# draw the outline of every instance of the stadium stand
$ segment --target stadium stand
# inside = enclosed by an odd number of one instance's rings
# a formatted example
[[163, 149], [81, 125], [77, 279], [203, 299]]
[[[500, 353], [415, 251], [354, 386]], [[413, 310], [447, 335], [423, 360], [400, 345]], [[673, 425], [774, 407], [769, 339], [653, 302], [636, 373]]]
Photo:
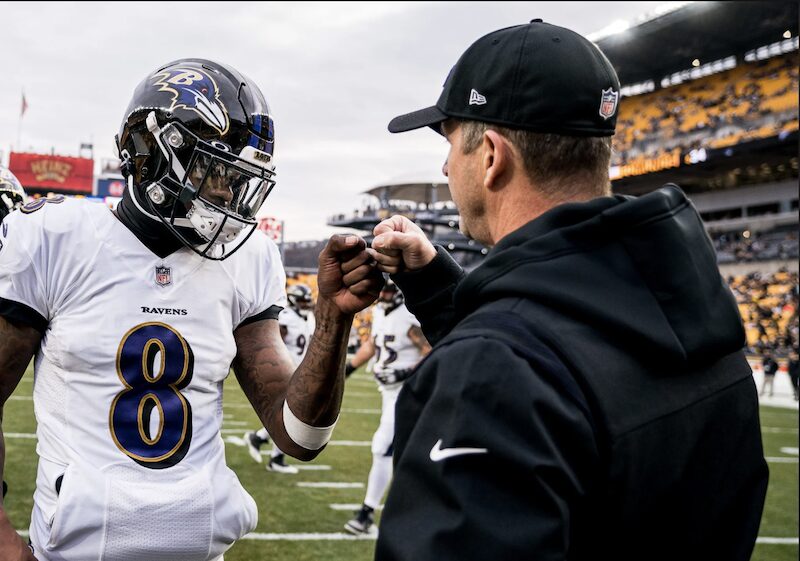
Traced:
[[614, 138], [615, 157], [612, 165], [626, 165], [660, 157], [676, 149], [685, 155], [694, 150], [724, 148], [744, 142], [790, 133], [798, 130], [797, 100], [798, 96], [798, 59], [796, 51], [767, 60], [750, 62], [711, 76], [646, 94], [623, 98], [620, 104], [618, 131]]
[[728, 282], [737, 300], [746, 331], [748, 352], [754, 355], [760, 355], [766, 350], [774, 351], [780, 356], [787, 356], [791, 347], [797, 348], [800, 341], [798, 331], [798, 295], [797, 290], [798, 274], [782, 270], [772, 275], [762, 275], [758, 273], [728, 278]]

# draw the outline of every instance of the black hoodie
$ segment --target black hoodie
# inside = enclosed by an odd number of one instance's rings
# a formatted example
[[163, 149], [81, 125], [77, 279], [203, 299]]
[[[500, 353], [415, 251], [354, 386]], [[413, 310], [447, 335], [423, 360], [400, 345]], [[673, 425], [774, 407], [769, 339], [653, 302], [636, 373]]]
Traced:
[[396, 408], [395, 477], [382, 520], [376, 560], [657, 559], [749, 559], [756, 537], [766, 489], [767, 471], [762, 450], [755, 385], [743, 355], [744, 333], [735, 302], [718, 271], [714, 251], [696, 210], [677, 187], [669, 186], [639, 198], [617, 196], [558, 206], [502, 239], [478, 268], [465, 277], [442, 250], [425, 270], [395, 276], [434, 349], [402, 391]]

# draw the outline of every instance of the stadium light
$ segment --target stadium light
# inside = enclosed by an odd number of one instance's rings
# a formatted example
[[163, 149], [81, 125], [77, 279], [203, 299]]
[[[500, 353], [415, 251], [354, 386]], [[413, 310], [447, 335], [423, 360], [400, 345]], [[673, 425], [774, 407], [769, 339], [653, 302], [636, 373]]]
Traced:
[[590, 41], [595, 42], [610, 36], [624, 32], [631, 28], [678, 10], [695, 2], [685, 1], [678, 1], [674, 2], [666, 2], [656, 7], [652, 12], [640, 15], [633, 21], [617, 20], [602, 29], [587, 35], [587, 37]]
[[700, 62], [697, 58], [692, 61], [692, 66], [694, 67], [698, 67], [700, 66]]
[[590, 34], [587, 37], [592, 41], [596, 41], [602, 38], [621, 33], [629, 29], [631, 25], [629, 21], [619, 19], [614, 21], [605, 27], [598, 31]]
[[783, 34], [783, 37], [787, 39], [789, 39], [792, 37], [791, 32], [790, 30], [786, 30]]

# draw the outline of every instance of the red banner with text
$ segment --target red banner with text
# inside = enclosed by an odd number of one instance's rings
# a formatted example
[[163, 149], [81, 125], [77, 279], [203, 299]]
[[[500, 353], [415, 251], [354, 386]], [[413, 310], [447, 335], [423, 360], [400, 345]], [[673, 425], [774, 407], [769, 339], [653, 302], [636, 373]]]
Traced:
[[93, 178], [93, 159], [37, 154], [12, 152], [10, 155], [9, 168], [18, 179], [24, 188], [39, 189], [53, 189], [62, 192], [71, 192], [83, 194], [91, 194]]

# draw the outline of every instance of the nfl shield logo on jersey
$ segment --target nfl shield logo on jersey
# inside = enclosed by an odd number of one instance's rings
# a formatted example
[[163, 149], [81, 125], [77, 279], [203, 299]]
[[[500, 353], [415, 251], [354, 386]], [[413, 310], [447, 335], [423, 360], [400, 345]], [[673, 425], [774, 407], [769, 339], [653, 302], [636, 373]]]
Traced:
[[601, 106], [600, 107], [599, 114], [605, 119], [609, 119], [615, 114], [617, 107], [619, 93], [614, 91], [611, 87], [607, 90], [602, 90]]
[[171, 284], [171, 270], [169, 267], [157, 266], [155, 268], [156, 283], [161, 286], [166, 286]]

